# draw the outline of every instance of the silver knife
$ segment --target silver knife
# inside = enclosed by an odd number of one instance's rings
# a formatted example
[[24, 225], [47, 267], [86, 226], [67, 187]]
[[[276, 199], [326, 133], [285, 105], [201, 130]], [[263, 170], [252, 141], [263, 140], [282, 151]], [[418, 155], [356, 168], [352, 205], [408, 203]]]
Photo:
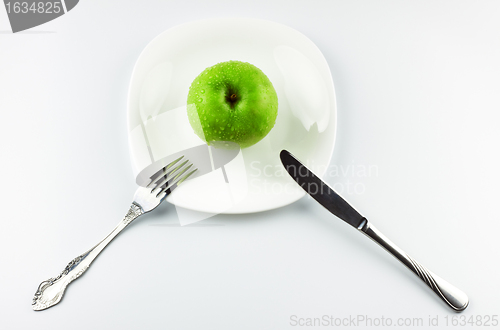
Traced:
[[469, 302], [468, 296], [465, 293], [439, 277], [430, 271], [412, 258], [388, 239], [331, 188], [313, 173], [287, 150], [281, 150], [280, 157], [282, 162], [286, 170], [295, 181], [312, 197], [330, 212], [360, 231], [377, 243], [401, 262], [416, 275], [442, 299], [447, 304], [454, 310], [458, 312], [462, 311], [468, 306]]

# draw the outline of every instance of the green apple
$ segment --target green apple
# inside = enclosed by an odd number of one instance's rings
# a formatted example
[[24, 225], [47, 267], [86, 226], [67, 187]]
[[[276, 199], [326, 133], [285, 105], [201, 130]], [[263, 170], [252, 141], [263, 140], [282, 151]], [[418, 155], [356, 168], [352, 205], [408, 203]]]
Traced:
[[274, 126], [278, 110], [278, 100], [276, 92], [270, 80], [260, 69], [249, 63], [237, 61], [229, 61], [219, 63], [206, 69], [194, 79], [190, 87], [187, 100], [187, 109], [189, 121], [194, 131], [199, 137], [210, 145], [221, 145], [217, 142], [233, 142], [244, 148], [254, 145], [266, 136]]

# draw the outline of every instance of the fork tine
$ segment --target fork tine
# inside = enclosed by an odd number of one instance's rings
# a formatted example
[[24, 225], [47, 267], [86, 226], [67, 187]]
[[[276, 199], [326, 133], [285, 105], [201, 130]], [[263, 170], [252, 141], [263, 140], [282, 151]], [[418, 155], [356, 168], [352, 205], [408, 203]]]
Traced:
[[152, 191], [156, 190], [157, 188], [162, 186], [166, 181], [170, 180], [172, 176], [176, 176], [179, 175], [175, 173], [177, 173], [184, 168], [184, 167], [189, 161], [190, 160], [185, 160], [184, 162], [172, 169], [166, 174], [162, 176], [155, 181], [155, 185]]
[[[191, 167], [192, 167], [192, 164], [189, 164], [189, 165], [185, 167], [173, 177], [166, 177], [165, 180], [158, 180], [156, 185], [152, 190], [152, 192], [158, 188], [159, 186], [161, 190], [167, 187], [173, 183], [175, 181]], [[187, 161], [182, 164], [180, 165], [184, 165], [188, 162]]]
[[[162, 168], [151, 176], [150, 179], [151, 180], [149, 184], [146, 186], [148, 187], [153, 183], [159, 178], [166, 175], [171, 172], [173, 166], [179, 162], [185, 156], [181, 156], [167, 165]], [[170, 172], [169, 170], [170, 168]]]
[[174, 168], [174, 164], [175, 165], [185, 156], [182, 156], [177, 159], [173, 161], [155, 173], [150, 177], [150, 183], [145, 187], [148, 187], [159, 180], [163, 177], [165, 177], [173, 171], [177, 169], [178, 168]]
[[185, 170], [180, 173], [175, 177], [163, 185], [161, 191], [155, 196], [158, 196], [163, 193], [165, 192], [166, 194], [167, 195], [171, 193], [173, 189], [174, 189], [199, 169], [196, 168], [187, 174], [181, 177], [181, 175], [187, 171], [192, 165], [191, 163]]
[[179, 185], [195, 172], [199, 169], [195, 168], [194, 170], [189, 173], [179, 180], [176, 184]]

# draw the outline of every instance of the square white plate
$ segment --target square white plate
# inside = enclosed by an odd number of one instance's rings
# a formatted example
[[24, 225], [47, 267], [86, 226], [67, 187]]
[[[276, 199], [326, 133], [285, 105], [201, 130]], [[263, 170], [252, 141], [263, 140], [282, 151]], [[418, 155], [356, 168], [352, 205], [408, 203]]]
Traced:
[[189, 87], [194, 78], [206, 68], [223, 61], [237, 60], [251, 63], [261, 69], [271, 81], [278, 95], [279, 109], [275, 126], [267, 136], [254, 146], [241, 150], [236, 157], [222, 168], [215, 168], [210, 172], [185, 182], [166, 200], [177, 206], [191, 210], [212, 213], [248, 213], [268, 210], [287, 205], [299, 199], [304, 193], [282, 168], [278, 153], [283, 149], [288, 149], [321, 177], [326, 170], [333, 151], [336, 128], [336, 108], [335, 93], [331, 74], [325, 58], [312, 41], [292, 28], [277, 23], [254, 19], [232, 18], [228, 19], [211, 19], [184, 24], [165, 31], [148, 44], [136, 62], [130, 83], [128, 99], [128, 118], [129, 140], [132, 164], [137, 183], [144, 184], [144, 169], [162, 165], [185, 150], [195, 147], [203, 148], [203, 143], [192, 130], [187, 119], [186, 103]]

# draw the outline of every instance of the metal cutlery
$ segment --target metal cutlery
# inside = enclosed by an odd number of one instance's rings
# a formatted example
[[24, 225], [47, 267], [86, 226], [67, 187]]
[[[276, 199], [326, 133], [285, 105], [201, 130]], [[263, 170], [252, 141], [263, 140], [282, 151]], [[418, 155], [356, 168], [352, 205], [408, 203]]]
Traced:
[[43, 310], [55, 305], [60, 302], [68, 285], [73, 281], [79, 277], [88, 269], [92, 262], [113, 239], [134, 220], [143, 214], [151, 211], [157, 207], [176, 187], [197, 171], [190, 162], [182, 157], [180, 157], [161, 169], [151, 176], [149, 184], [145, 187], [139, 187], [136, 192], [130, 208], [125, 216], [112, 231], [102, 241], [86, 252], [72, 260], [57, 277], [51, 278], [41, 283], [38, 287], [33, 299], [32, 306], [35, 311]]
[[361, 215], [331, 188], [314, 174], [288, 151], [282, 149], [280, 156], [282, 162], [286, 170], [295, 181], [312, 197], [329, 211], [367, 236], [377, 243], [396, 258], [415, 274], [445, 302], [449, 307], [458, 312], [462, 311], [469, 305], [469, 300], [466, 294], [430, 271], [412, 258], [392, 242], [373, 226], [374, 225]]

